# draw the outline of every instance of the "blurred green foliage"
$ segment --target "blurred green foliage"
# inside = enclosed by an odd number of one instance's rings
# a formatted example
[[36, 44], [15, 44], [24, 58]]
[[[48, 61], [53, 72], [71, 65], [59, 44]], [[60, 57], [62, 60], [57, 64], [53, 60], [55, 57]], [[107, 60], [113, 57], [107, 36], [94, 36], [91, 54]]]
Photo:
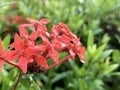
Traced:
[[[26, 22], [26, 20], [21, 20], [30, 17], [40, 20], [42, 18], [46, 18], [52, 20], [52, 22], [46, 26], [50, 29], [54, 23], [62, 22], [66, 23], [73, 33], [75, 33], [79, 38], [80, 36], [81, 41], [86, 47], [86, 54], [85, 52], [86, 59], [86, 63], [84, 64], [80, 63], [79, 59], [77, 57], [75, 62], [74, 63], [71, 59], [67, 62], [43, 73], [36, 74], [36, 73], [25, 75], [21, 78], [20, 82], [18, 85], [17, 90], [39, 90], [40, 88], [43, 90], [120, 90], [120, 84], [119, 86], [120, 80], [120, 25], [120, 0], [112, 0], [114, 1], [106, 0], [0, 0], [0, 36], [3, 40], [2, 44], [3, 44], [5, 51], [8, 47], [9, 43], [13, 41], [13, 36], [18, 30], [18, 25], [19, 25]], [[15, 81], [17, 78], [19, 71], [15, 69], [6, 63], [3, 70], [0, 74], [0, 90], [12, 90], [14, 85]], [[14, 16], [21, 16], [24, 18], [21, 18], [20, 22], [15, 21]], [[64, 56], [64, 54], [60, 54], [60, 58]]]

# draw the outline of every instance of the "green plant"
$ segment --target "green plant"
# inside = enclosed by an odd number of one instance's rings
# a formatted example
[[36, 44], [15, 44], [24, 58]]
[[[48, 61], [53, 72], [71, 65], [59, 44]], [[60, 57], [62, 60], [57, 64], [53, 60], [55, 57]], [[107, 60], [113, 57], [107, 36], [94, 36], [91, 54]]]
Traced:
[[[18, 31], [18, 25], [27, 22], [23, 20], [19, 23], [15, 21], [14, 22], [14, 17], [19, 16], [21, 16], [25, 18], [28, 17], [32, 17], [39, 20], [39, 19], [44, 18], [50, 19], [54, 22], [46, 26], [50, 29], [51, 28], [53, 23], [57, 23], [61, 21], [65, 23], [69, 26], [73, 33], [75, 33], [78, 37], [82, 37], [80, 39], [87, 48], [86, 57], [87, 61], [85, 65], [80, 64], [78, 58], [75, 63], [70, 60], [70, 66], [68, 63], [64, 63], [62, 66], [60, 65], [49, 71], [43, 73], [37, 74], [33, 74], [33, 78], [38, 85], [44, 90], [62, 90], [66, 89], [71, 90], [79, 90], [77, 89], [84, 90], [97, 90], [95, 89], [104, 90], [119, 90], [120, 88], [119, 84], [120, 82], [119, 74], [120, 68], [119, 69], [120, 60], [120, 38], [120, 19], [119, 11], [120, 9], [120, 1], [118, 0], [112, 0], [114, 1], [106, 0], [73, 0], [75, 1], [69, 0], [15, 0], [1, 0], [0, 3], [0, 22], [1, 20], [0, 29], [0, 37], [4, 38], [4, 49], [6, 49], [7, 45], [7, 39], [9, 42], [9, 35], [12, 42], [14, 33]], [[8, 74], [2, 74], [4, 75], [0, 77], [0, 80], [2, 77], [7, 78], [6, 80], [2, 79], [7, 86], [3, 86], [5, 87], [9, 87], [9, 81], [10, 79]], [[17, 70], [13, 70], [10, 65], [5, 65], [4, 73], [8, 73], [12, 71], [16, 72], [20, 72]], [[64, 57], [67, 53], [62, 53], [64, 54], [60, 54], [60, 58]], [[18, 85], [18, 87], [22, 88], [22, 90], [27, 88], [24, 88], [24, 85]], [[12, 7], [11, 9], [11, 5], [16, 5], [16, 7]], [[2, 87], [3, 83], [3, 81], [1, 84], [0, 82], [0, 87]], [[2, 17], [7, 16], [7, 19]], [[13, 73], [13, 77], [14, 75], [18, 75]], [[17, 79], [16, 77], [12, 80]]]
[[118, 63], [114, 63], [110, 61], [111, 59], [111, 57], [110, 56], [113, 51], [114, 50], [103, 50], [106, 48], [106, 44], [101, 45], [97, 48], [95, 43], [94, 45], [94, 39], [91, 31], [89, 32], [88, 41], [86, 55], [87, 60], [86, 64], [82, 65], [83, 66], [79, 68], [79, 67], [74, 64], [74, 62], [70, 61], [70, 63], [72, 67], [73, 71], [74, 69], [73, 76], [77, 78], [75, 80], [78, 82], [77, 87], [75, 83], [71, 83], [74, 88], [78, 87], [76, 88], [82, 90], [97, 90], [95, 89], [102, 90], [108, 90], [108, 86], [107, 88], [104, 81], [106, 77], [112, 77], [113, 73], [120, 73], [116, 71], [115, 72], [113, 71], [117, 69], [119, 65]]

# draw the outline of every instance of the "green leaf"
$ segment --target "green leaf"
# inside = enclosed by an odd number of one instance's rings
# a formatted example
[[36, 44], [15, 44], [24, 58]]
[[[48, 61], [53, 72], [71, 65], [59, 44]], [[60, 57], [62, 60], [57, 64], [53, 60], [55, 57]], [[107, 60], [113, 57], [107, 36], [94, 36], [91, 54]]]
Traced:
[[71, 72], [69, 71], [65, 72], [59, 74], [51, 80], [51, 82], [52, 84], [68, 76]]
[[112, 59], [116, 62], [118, 62], [119, 59], [120, 61], [120, 51], [118, 50], [114, 50], [112, 55]]
[[111, 39], [110, 38], [106, 33], [103, 37], [101, 42], [104, 44], [109, 43], [107, 42]]
[[88, 87], [86, 82], [85, 81], [85, 80], [79, 78], [79, 84], [80, 90], [88, 90]]
[[8, 35], [3, 39], [2, 44], [3, 44], [3, 48], [5, 51], [8, 47], [10, 43], [10, 35]]
[[89, 32], [87, 44], [87, 47], [92, 46], [93, 46], [94, 42], [94, 38], [91, 30]]
[[38, 76], [41, 77], [44, 82], [47, 82], [49, 78], [44, 74], [43, 75], [42, 73]]
[[[96, 50], [96, 44], [92, 45], [94, 46], [89, 46], [88, 49], [89, 54], [92, 55]], [[92, 47], [92, 51], [91, 49]]]
[[69, 62], [72, 68], [73, 69], [76, 76], [79, 76], [81, 74], [79, 73], [80, 69], [79, 68], [72, 59], [69, 59]]
[[22, 84], [23, 87], [24, 85], [25, 90], [41, 90], [37, 84], [35, 82], [32, 77], [33, 76], [28, 75], [24, 75], [21, 77], [20, 84]]
[[119, 67], [119, 64], [113, 64], [111, 65], [107, 65], [109, 66], [105, 69], [104, 74], [107, 74], [111, 72]]
[[103, 52], [102, 53], [98, 59], [101, 60], [105, 59], [106, 57], [110, 55], [113, 51], [114, 50], [107, 50]]
[[7, 75], [6, 76], [2, 74], [1, 74], [0, 78], [2, 78], [2, 85], [1, 90], [10, 90], [11, 87], [10, 87], [13, 83]]
[[93, 58], [94, 60], [98, 59], [98, 58], [102, 53], [103, 49], [104, 51], [105, 45], [100, 46], [95, 52], [94, 51]]
[[115, 75], [120, 76], [120, 72], [114, 72], [109, 75]]

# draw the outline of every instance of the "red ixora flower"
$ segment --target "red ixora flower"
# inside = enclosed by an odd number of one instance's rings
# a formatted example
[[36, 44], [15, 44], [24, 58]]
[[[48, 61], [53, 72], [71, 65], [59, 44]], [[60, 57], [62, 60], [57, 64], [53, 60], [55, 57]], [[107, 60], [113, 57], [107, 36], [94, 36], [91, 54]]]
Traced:
[[[1, 39], [0, 42], [0, 69], [1, 69], [4, 62], [4, 61], [8, 63], [21, 69], [23, 73], [26, 73], [27, 71], [38, 72], [47, 70], [57, 65], [66, 61], [70, 58], [72, 58], [74, 61], [77, 54], [79, 56], [81, 61], [84, 62], [85, 62], [84, 51], [85, 53], [85, 47], [82, 47], [82, 45], [78, 37], [73, 34], [67, 26], [63, 23], [60, 23], [52, 26], [51, 33], [48, 33], [47, 31], [46, 24], [47, 24], [51, 21], [46, 19], [42, 19], [39, 21], [35, 20], [31, 18], [27, 18], [27, 19], [30, 23], [20, 25], [19, 28], [19, 34], [16, 33], [14, 37], [14, 42], [9, 46], [13, 49], [9, 50], [6, 50], [3, 54], [2, 52], [2, 48]], [[59, 60], [59, 53], [62, 52], [67, 52], [69, 53], [66, 57], [61, 60]], [[54, 63], [50, 65], [49, 66], [48, 62], [51, 58], [52, 59]], [[28, 34], [27, 28], [29, 28], [31, 31], [30, 30]], [[11, 61], [13, 62], [10, 62]]]

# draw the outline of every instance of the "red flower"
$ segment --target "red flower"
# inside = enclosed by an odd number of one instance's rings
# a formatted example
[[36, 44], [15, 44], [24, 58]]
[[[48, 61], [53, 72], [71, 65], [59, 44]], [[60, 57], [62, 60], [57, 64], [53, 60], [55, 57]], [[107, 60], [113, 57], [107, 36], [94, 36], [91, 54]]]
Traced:
[[31, 35], [28, 35], [28, 33], [26, 29], [28, 27], [34, 27], [33, 24], [22, 24], [24, 25], [20, 25], [19, 28], [20, 36], [25, 39], [35, 40], [38, 36], [39, 34], [39, 32], [37, 32], [33, 31]]
[[[79, 38], [76, 38], [78, 37], [74, 35], [65, 24], [61, 23], [58, 24], [53, 26], [52, 30], [51, 31], [51, 37], [54, 39], [52, 40], [56, 39], [60, 42], [59, 43], [61, 42], [61, 44], [59, 44], [61, 48], [65, 48], [66, 47], [67, 48], [69, 52], [72, 57], [73, 61], [75, 58], [76, 53], [80, 58], [81, 61], [84, 62], [85, 62], [84, 54], [85, 50], [85, 48], [83, 47], [81, 47], [81, 43], [79, 42]], [[57, 46], [57, 50], [58, 49], [57, 45], [54, 44], [58, 42], [56, 41], [57, 42], [53, 41], [51, 42], [55, 42], [53, 44], [56, 49]]]
[[[20, 27], [20, 35], [24, 37], [28, 37], [28, 34], [26, 30], [24, 29], [27, 28], [29, 26], [30, 26], [34, 25], [36, 29], [32, 34], [31, 33], [30, 39], [35, 40], [38, 36], [40, 36], [44, 44], [48, 46], [46, 49], [48, 49], [49, 56], [56, 62], [54, 63], [58, 63], [58, 55], [57, 51], [55, 51], [52, 45], [49, 41], [47, 37], [48, 35], [47, 30], [45, 24], [49, 23], [50, 21], [51, 20], [44, 19], [40, 20], [40, 22], [35, 20], [31, 18], [28, 18], [28, 20], [32, 23], [30, 24], [26, 24]], [[34, 37], [35, 39], [33, 39]]]
[[11, 50], [15, 53], [13, 54], [17, 56], [16, 59], [18, 59], [18, 65], [25, 74], [27, 71], [27, 65], [29, 62], [33, 62], [33, 60], [32, 56], [38, 54], [39, 52], [39, 47], [37, 48], [38, 47], [34, 45], [33, 41], [31, 41], [27, 39], [26, 40], [22, 39], [17, 35], [19, 34], [15, 34], [14, 41], [10, 46], [15, 48], [15, 50]]
[[24, 22], [25, 20], [23, 16], [13, 16], [12, 20], [13, 19], [12, 21], [19, 24]]
[[[73, 34], [65, 24], [61, 23], [58, 24], [53, 26], [51, 30], [51, 34], [50, 35], [47, 31], [46, 24], [47, 24], [51, 21], [50, 20], [44, 19], [37, 21], [31, 18], [27, 18], [27, 20], [31, 23], [29, 24], [24, 24], [19, 26], [19, 35], [15, 33], [14, 42], [9, 46], [15, 49], [13, 50], [8, 50], [3, 53], [2, 52], [2, 47], [0, 42], [0, 68], [1, 68], [4, 62], [3, 61], [5, 60], [10, 64], [15, 66], [21, 69], [24, 74], [25, 72], [26, 74], [27, 70], [33, 69], [34, 71], [35, 72], [44, 71], [49, 69], [57, 65], [66, 61], [70, 58], [72, 58], [74, 61], [77, 54], [79, 56], [81, 61], [84, 62], [85, 62], [84, 51], [85, 53], [85, 48], [83, 47], [82, 46], [79, 40], [79, 38]], [[59, 60], [59, 56], [58, 56], [60, 52], [69, 52], [69, 55], [64, 58], [61, 60]], [[51, 65], [48, 65], [47, 59], [51, 59], [55, 62]], [[27, 28], [31, 28], [30, 27], [34, 28], [30, 35], [27, 31]], [[18, 62], [16, 65], [8, 61], [11, 60], [18, 60]], [[39, 44], [38, 42], [43, 42]], [[40, 41], [39, 39], [40, 37]], [[35, 70], [34, 68], [35, 66]]]

